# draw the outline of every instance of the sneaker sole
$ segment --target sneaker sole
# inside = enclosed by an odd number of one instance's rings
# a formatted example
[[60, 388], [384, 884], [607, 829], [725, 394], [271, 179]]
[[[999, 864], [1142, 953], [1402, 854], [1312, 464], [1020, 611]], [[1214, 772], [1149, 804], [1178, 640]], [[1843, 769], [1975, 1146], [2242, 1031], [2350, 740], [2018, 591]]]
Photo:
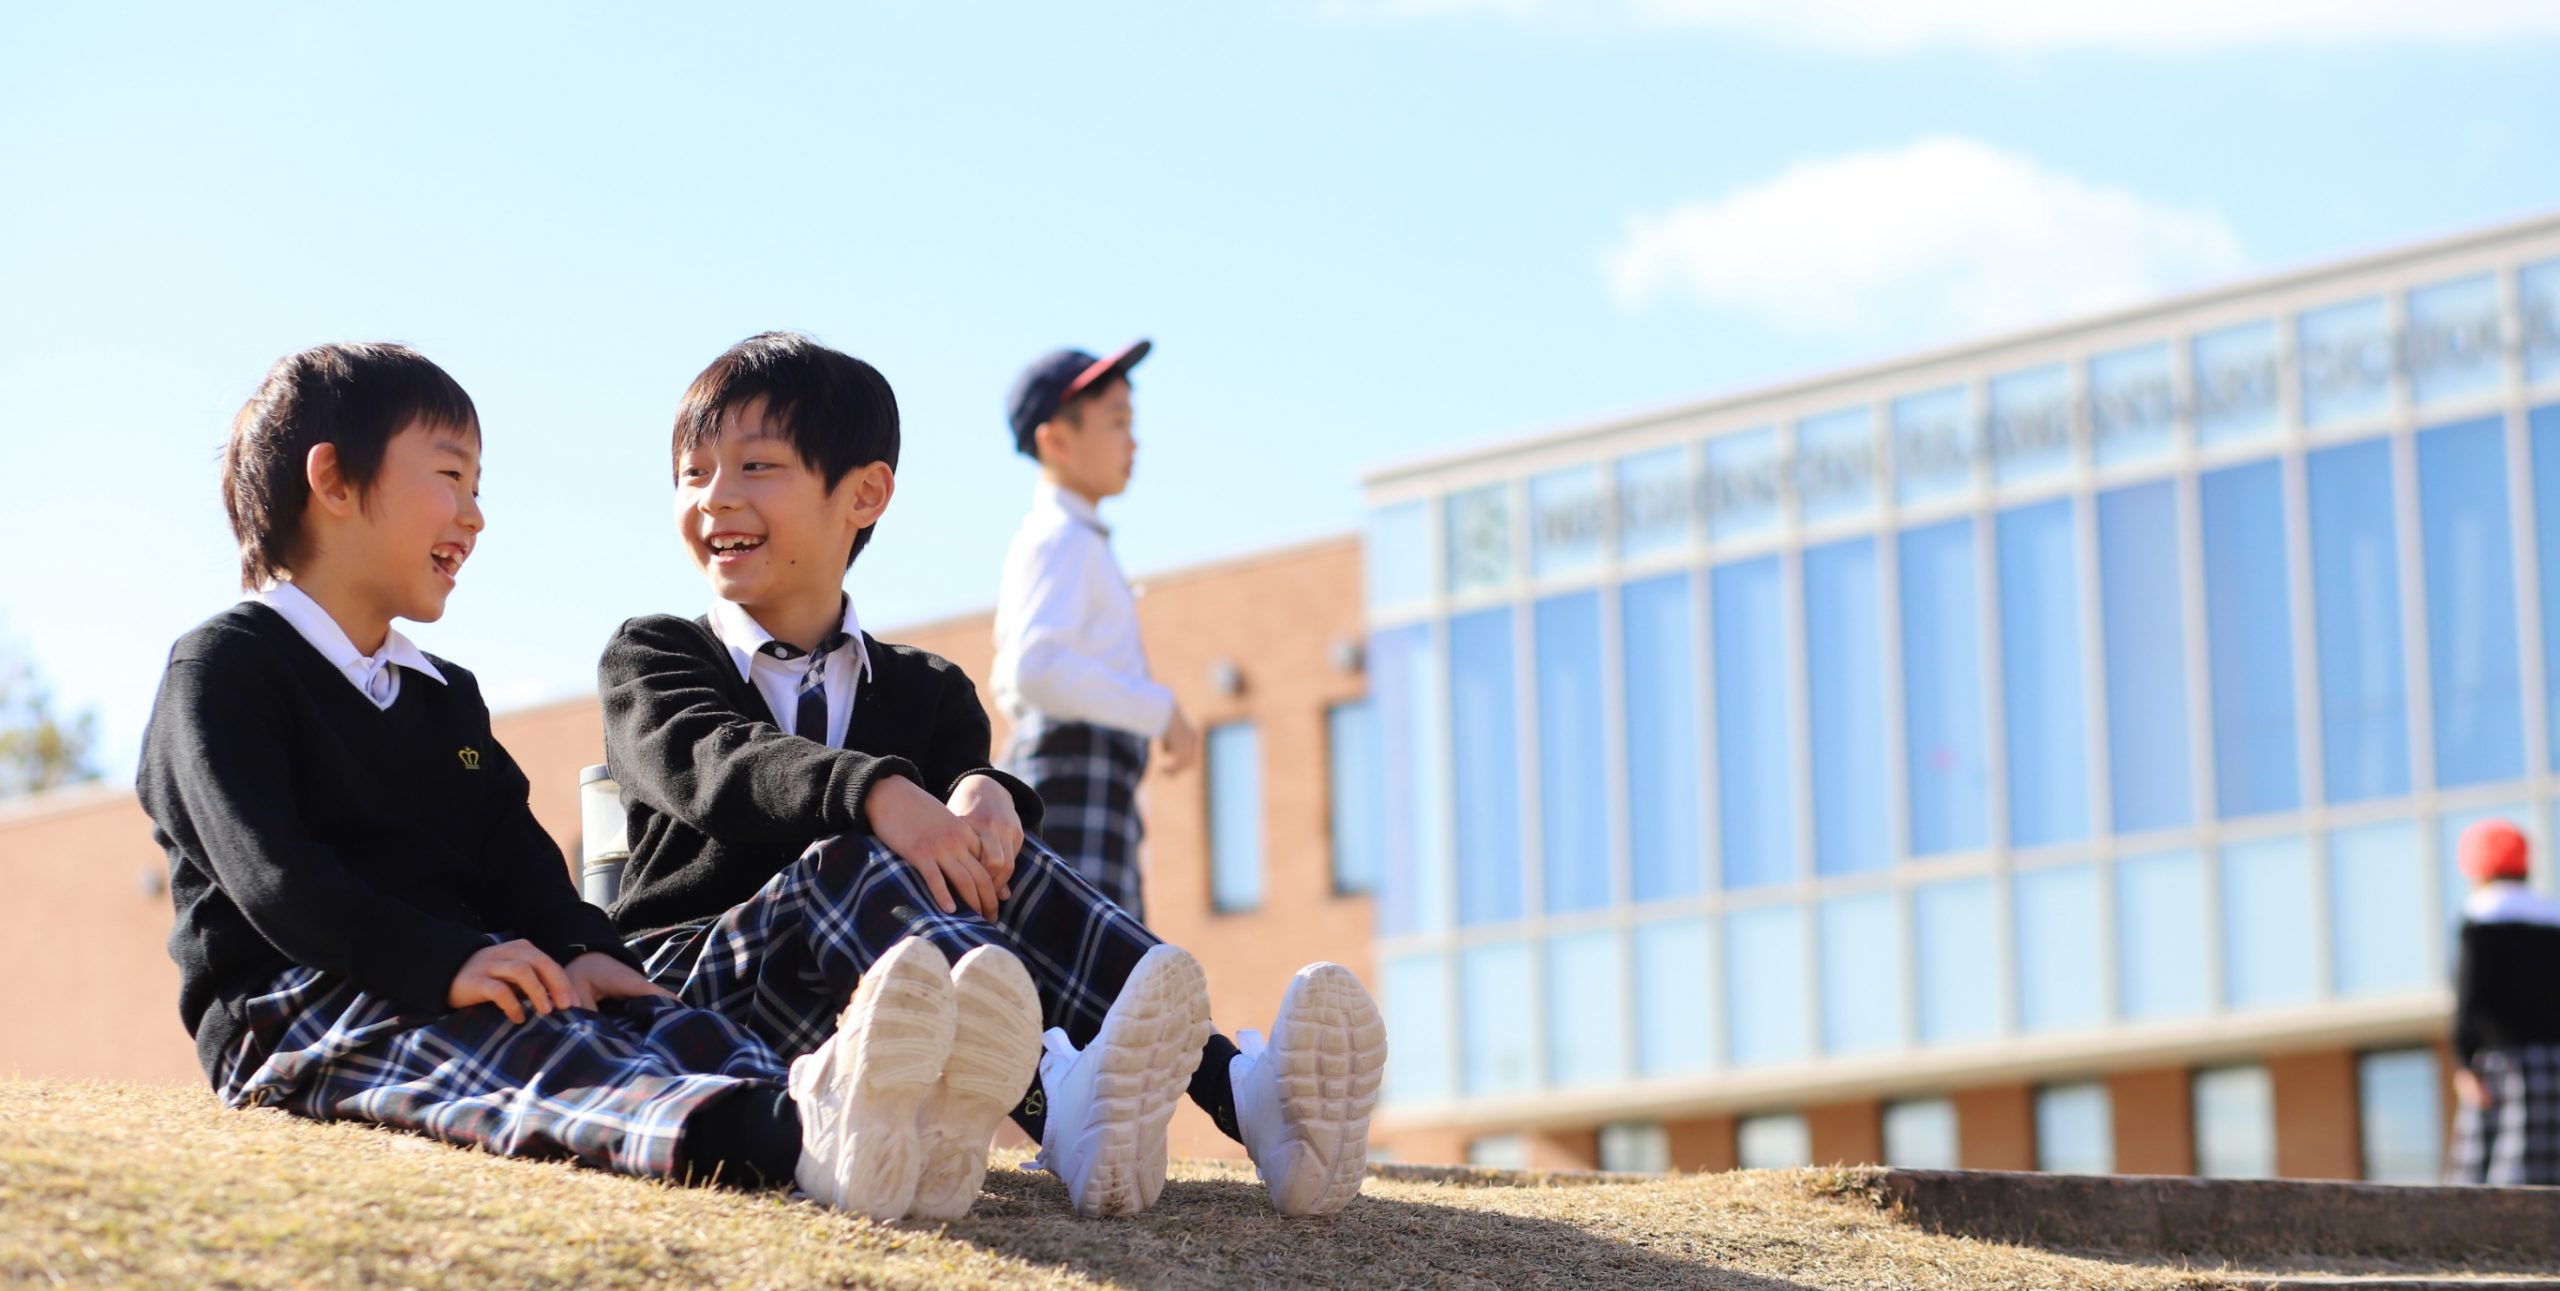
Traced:
[[947, 960], [931, 943], [911, 938], [896, 945], [863, 975], [829, 1045], [829, 1070], [819, 1075], [849, 1121], [849, 1140], [841, 1151], [842, 1169], [834, 1178], [820, 1181], [833, 1195], [802, 1183], [804, 1189], [836, 1206], [880, 1220], [898, 1219], [912, 1206], [922, 1165], [916, 1112], [942, 1070], [955, 1034], [955, 1007]]
[[922, 1165], [910, 1217], [943, 1223], [964, 1217], [975, 1202], [986, 1174], [989, 1148], [998, 1125], [1031, 1085], [1041, 1050], [1041, 1006], [1030, 976], [1014, 954], [992, 947], [981, 947], [966, 954], [950, 974], [957, 1024], [939, 1084], [923, 1102], [918, 1119]]
[[1157, 1200], [1165, 1183], [1167, 1127], [1198, 1062], [1211, 1027], [1205, 976], [1195, 959], [1177, 946], [1160, 945], [1149, 950], [1124, 984], [1092, 1046], [1100, 1065], [1096, 1073], [1086, 1137], [1092, 1146], [1082, 1178], [1069, 1181], [1074, 1210], [1090, 1218], [1135, 1215]]
[[1279, 1150], [1298, 1156], [1291, 1169], [1272, 1171], [1290, 1182], [1286, 1195], [1275, 1186], [1269, 1192], [1275, 1209], [1295, 1217], [1333, 1214], [1358, 1195], [1364, 1180], [1370, 1118], [1379, 1097], [1386, 1054], [1386, 1034], [1377, 1005], [1353, 972], [1339, 965], [1325, 963], [1301, 971], [1287, 990], [1267, 1048], [1259, 1061], [1279, 1064], [1273, 1070], [1282, 1113], [1291, 1141]]

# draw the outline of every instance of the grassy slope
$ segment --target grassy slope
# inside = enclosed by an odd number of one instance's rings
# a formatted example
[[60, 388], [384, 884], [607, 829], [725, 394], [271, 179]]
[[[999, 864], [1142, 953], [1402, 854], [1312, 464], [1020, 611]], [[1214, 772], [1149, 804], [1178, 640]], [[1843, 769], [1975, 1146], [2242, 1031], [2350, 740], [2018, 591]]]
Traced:
[[1286, 1221], [1271, 1213], [1248, 1169], [1181, 1162], [1160, 1204], [1134, 1221], [1079, 1221], [1053, 1178], [998, 1165], [973, 1216], [949, 1228], [869, 1223], [784, 1197], [674, 1188], [551, 1163], [501, 1160], [396, 1133], [220, 1109], [203, 1091], [0, 1080], [0, 1283], [267, 1286], [564, 1287], [592, 1291], [644, 1286], [1267, 1286], [1694, 1287], [2147, 1288], [2198, 1284], [2170, 1269], [2115, 1264], [1917, 1233], [1866, 1206], [1829, 1198], [1826, 1172], [1689, 1176], [1656, 1182], [1527, 1186], [1372, 1178], [1362, 1199], [1330, 1221]]

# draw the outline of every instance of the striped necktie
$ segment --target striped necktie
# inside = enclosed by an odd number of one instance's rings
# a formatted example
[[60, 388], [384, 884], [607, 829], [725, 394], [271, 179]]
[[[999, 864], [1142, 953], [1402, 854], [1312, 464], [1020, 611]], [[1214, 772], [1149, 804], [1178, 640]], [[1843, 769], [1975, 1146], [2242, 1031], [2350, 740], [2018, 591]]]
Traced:
[[783, 641], [769, 640], [759, 647], [760, 652], [777, 659], [787, 661], [806, 657], [808, 661], [797, 695], [793, 734], [827, 744], [827, 694], [824, 682], [824, 666], [828, 655], [852, 641], [849, 634], [838, 630], [823, 640], [814, 652], [805, 652]]

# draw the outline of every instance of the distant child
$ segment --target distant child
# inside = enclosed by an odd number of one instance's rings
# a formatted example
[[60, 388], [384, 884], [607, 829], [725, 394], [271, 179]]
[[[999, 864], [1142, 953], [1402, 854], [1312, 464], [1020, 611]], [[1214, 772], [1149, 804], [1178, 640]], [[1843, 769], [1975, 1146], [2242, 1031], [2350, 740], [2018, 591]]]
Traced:
[[1161, 747], [1167, 772], [1180, 772], [1198, 757], [1200, 738], [1168, 689], [1150, 676], [1131, 590], [1114, 558], [1097, 507], [1129, 486], [1135, 456], [1130, 371], [1150, 352], [1152, 342], [1141, 339], [1105, 358], [1069, 348], [1045, 355], [1018, 375], [1008, 399], [1009, 426], [1015, 449], [1040, 464], [1031, 509], [1008, 549], [995, 616], [994, 690], [1012, 726], [1002, 763], [1027, 781], [1047, 806], [1046, 839], [1075, 869], [1132, 914], [1145, 918], [1139, 850], [1144, 831], [1136, 800], [1154, 739]]
[[[864, 633], [843, 580], [892, 500], [901, 435], [893, 392], [872, 366], [795, 334], [769, 333], [743, 340], [704, 369], [682, 398], [670, 447], [677, 536], [712, 593], [707, 615], [633, 618], [614, 635], [600, 663], [608, 762], [624, 796], [631, 853], [613, 915], [654, 980], [694, 1003], [792, 996], [811, 977], [867, 979], [881, 949], [923, 938], [953, 958], [1001, 946], [1030, 970], [1046, 1026], [1036, 1083], [1017, 1081], [1004, 1100], [1084, 1215], [1130, 1214], [1152, 1203], [1165, 1182], [1166, 1127], [1184, 1090], [1250, 1152], [1277, 1207], [1288, 1214], [1328, 1214], [1358, 1194], [1385, 1047], [1378, 1011], [1354, 975], [1337, 964], [1311, 964], [1292, 981], [1267, 1044], [1248, 1031], [1240, 1047], [1212, 1031], [1203, 972], [1188, 953], [1160, 941], [1033, 837], [1044, 808], [1021, 782], [987, 765], [991, 728], [970, 679], [944, 659]], [[984, 1163], [995, 1116], [938, 1126], [929, 1106], [924, 1134]], [[759, 1032], [786, 1056], [821, 1039], [789, 1009]], [[808, 947], [786, 958], [763, 949], [784, 937]]]
[[[494, 736], [474, 676], [411, 645], [391, 620], [436, 621], [485, 527], [478, 500], [482, 435], [471, 400], [446, 372], [399, 345], [326, 345], [281, 359], [234, 421], [222, 464], [223, 493], [249, 597], [187, 633], [174, 645], [146, 735], [137, 789], [169, 859], [182, 1013], [214, 1089], [227, 1104], [399, 1127], [506, 1156], [568, 1156], [590, 1165], [657, 1179], [799, 1185], [819, 1200], [885, 1219], [905, 1214], [918, 1184], [917, 1108], [933, 1092], [968, 1013], [935, 946], [906, 942], [830, 998], [831, 1038], [787, 1065], [742, 1017], [684, 1005], [646, 978], [606, 917], [572, 891], [562, 855], [529, 812], [527, 779]], [[999, 957], [962, 963], [963, 972], [1029, 986], [1019, 965]], [[1027, 1055], [1005, 1070], [1027, 1078]]]
[[2499, 1185], [2560, 1185], [2560, 988], [2560, 905], [2529, 887], [2530, 861], [2527, 840], [2511, 823], [2492, 819], [2471, 825], [2458, 840], [2458, 865], [2474, 887], [2461, 912], [2453, 1037], [2457, 1099], [2448, 1182]]

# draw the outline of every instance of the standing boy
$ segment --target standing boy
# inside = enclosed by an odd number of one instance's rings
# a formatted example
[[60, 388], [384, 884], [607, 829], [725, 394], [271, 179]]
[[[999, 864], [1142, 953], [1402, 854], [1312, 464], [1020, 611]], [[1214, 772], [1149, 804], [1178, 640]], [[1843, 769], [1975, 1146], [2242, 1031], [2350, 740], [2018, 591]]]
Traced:
[[1180, 772], [1198, 756], [1199, 737], [1167, 688], [1150, 677], [1131, 590], [1112, 555], [1097, 506], [1127, 489], [1135, 457], [1130, 372], [1152, 349], [1143, 338], [1105, 358], [1069, 348], [1043, 356], [1019, 374], [1007, 402], [1015, 449], [1040, 463], [1031, 510], [1008, 548], [995, 617], [994, 690], [1013, 727], [1002, 763], [1029, 782], [1046, 806], [1045, 839], [1092, 883], [1141, 920], [1145, 917], [1138, 849], [1144, 833], [1135, 796], [1148, 764], [1149, 741], [1159, 742], [1167, 772]]

